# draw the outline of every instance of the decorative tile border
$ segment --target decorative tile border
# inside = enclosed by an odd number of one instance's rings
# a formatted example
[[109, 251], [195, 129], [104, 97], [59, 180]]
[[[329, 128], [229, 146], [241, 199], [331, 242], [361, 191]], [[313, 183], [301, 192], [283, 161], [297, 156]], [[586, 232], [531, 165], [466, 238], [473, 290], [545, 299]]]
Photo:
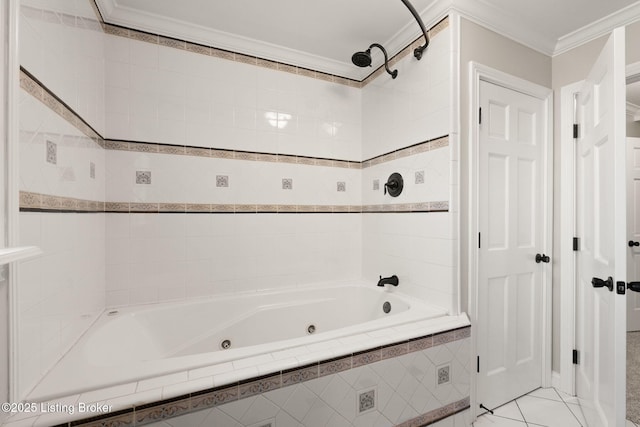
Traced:
[[[258, 377], [251, 378], [231, 384], [182, 395], [174, 398], [133, 407], [128, 409], [112, 413], [62, 424], [55, 427], [103, 427], [108, 426], [135, 427], [165, 420], [178, 416], [218, 406], [295, 384], [312, 380], [325, 375], [333, 374], [377, 362], [389, 357], [396, 357], [406, 354], [423, 350], [470, 337], [471, 326], [420, 337], [328, 360], [321, 361], [304, 366]], [[470, 405], [470, 398], [467, 397], [399, 424], [397, 427], [420, 427], [429, 425], [468, 409]]]
[[94, 129], [79, 115], [70, 107], [23, 67], [20, 67], [20, 87], [28, 93], [38, 100], [92, 140], [101, 147], [105, 149], [104, 141], [101, 135]]
[[65, 197], [51, 196], [43, 194], [24, 191], [20, 191], [19, 207], [21, 212], [53, 212], [88, 213], [178, 213], [201, 214], [205, 213], [216, 214], [239, 214], [244, 213], [267, 214], [277, 213], [281, 214], [334, 213], [409, 213], [448, 212], [448, 202], [444, 201], [407, 204], [373, 205], [274, 205], [252, 204], [199, 204], [177, 203], [148, 203], [126, 202], [102, 202]]

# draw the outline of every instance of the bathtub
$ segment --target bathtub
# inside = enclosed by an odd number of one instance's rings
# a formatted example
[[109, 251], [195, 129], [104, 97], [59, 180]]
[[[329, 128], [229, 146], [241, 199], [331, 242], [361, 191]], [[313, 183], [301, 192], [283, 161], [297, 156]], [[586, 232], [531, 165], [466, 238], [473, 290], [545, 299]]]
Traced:
[[[296, 288], [285, 291], [258, 292], [239, 296], [226, 296], [194, 301], [140, 306], [106, 310], [76, 344], [41, 381], [29, 395], [29, 400], [44, 401], [97, 389], [205, 367], [230, 366], [237, 370], [263, 374], [268, 373], [252, 366], [252, 360], [269, 363], [273, 369], [284, 369], [311, 362], [318, 351], [335, 357], [370, 345], [375, 331], [384, 330], [393, 333], [394, 329], [406, 324], [408, 328], [430, 319], [447, 317], [447, 311], [401, 294], [396, 288], [381, 288], [369, 283]], [[276, 353], [294, 355], [283, 359], [283, 364], [278, 366]], [[229, 382], [243, 378], [228, 376]]]

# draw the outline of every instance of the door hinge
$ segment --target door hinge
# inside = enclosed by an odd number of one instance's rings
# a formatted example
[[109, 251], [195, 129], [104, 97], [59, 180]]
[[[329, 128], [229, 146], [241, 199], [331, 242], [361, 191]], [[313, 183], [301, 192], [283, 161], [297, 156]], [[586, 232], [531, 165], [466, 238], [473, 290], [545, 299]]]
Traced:
[[477, 356], [477, 373], [480, 373], [480, 356]]
[[479, 111], [479, 124], [483, 123], [482, 122], [482, 109], [480, 106]]
[[578, 138], [579, 134], [579, 125], [577, 124], [573, 124], [573, 138], [576, 139]]
[[579, 251], [579, 245], [580, 239], [578, 237], [574, 237], [573, 240], [573, 251]]
[[572, 362], [574, 365], [578, 365], [579, 363], [579, 353], [577, 349], [574, 349], [572, 353]]

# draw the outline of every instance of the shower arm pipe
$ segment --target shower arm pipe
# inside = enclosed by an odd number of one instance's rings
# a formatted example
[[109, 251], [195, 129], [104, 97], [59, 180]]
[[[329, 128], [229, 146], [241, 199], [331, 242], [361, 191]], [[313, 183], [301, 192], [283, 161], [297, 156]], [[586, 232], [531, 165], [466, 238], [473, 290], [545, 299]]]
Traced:
[[424, 50], [428, 47], [429, 43], [429, 38], [426, 29], [422, 20], [416, 10], [411, 3], [407, 0], [401, 0], [406, 7], [407, 7], [414, 17], [418, 23], [422, 31], [425, 38], [426, 43], [422, 46], [415, 48], [414, 53], [414, 57], [419, 60], [421, 59]]
[[394, 80], [397, 76], [398, 71], [396, 70], [390, 70], [388, 64], [388, 56], [386, 51], [383, 46], [377, 43], [373, 43], [369, 46], [369, 50], [370, 49], [374, 47], [378, 47], [382, 52], [384, 56], [384, 65], [387, 72], [387, 73], [391, 75]]

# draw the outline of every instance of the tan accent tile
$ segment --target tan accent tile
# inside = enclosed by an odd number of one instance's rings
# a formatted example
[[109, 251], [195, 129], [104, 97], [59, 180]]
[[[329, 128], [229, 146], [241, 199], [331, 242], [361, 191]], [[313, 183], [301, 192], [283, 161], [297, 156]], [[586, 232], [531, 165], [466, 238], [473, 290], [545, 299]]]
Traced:
[[159, 144], [158, 147], [158, 153], [162, 154], [183, 155], [185, 154], [186, 150], [184, 146], [179, 146], [169, 145]]
[[332, 207], [332, 212], [337, 213], [349, 213], [349, 206], [347, 205], [335, 205], [333, 206]]
[[278, 374], [262, 378], [258, 380], [242, 384], [239, 384], [239, 399], [248, 397], [274, 390], [281, 388], [281, 377], [279, 373]]
[[314, 364], [303, 367], [287, 370], [282, 372], [282, 386], [284, 387], [290, 385], [299, 383], [311, 380], [318, 378], [318, 364]]
[[186, 413], [190, 410], [190, 399], [183, 399], [173, 402], [160, 404], [160, 405], [138, 410], [136, 407], [135, 416], [135, 425], [138, 426], [154, 423]]
[[76, 210], [80, 211], [81, 212], [90, 212], [92, 211], [91, 206], [91, 202], [87, 200], [76, 200]]
[[102, 418], [95, 420], [88, 420], [82, 423], [71, 423], [75, 427], [134, 427], [134, 411], [128, 411], [124, 413], [115, 413], [114, 415], [107, 418]]
[[104, 210], [108, 212], [130, 212], [130, 208], [129, 203], [115, 202], [105, 202]]
[[209, 148], [189, 147], [185, 147], [185, 154], [190, 156], [205, 157], [211, 157], [211, 149]]
[[211, 212], [226, 213], [233, 213], [234, 211], [234, 205], [230, 204], [212, 204], [211, 207]]
[[293, 212], [297, 212], [297, 205], [278, 205], [278, 212], [287, 213]]
[[258, 153], [256, 157], [257, 162], [258, 161], [271, 162], [277, 162], [278, 158], [277, 154], [270, 154]]
[[91, 201], [89, 203], [89, 207], [90, 211], [95, 212], [105, 212], [105, 202]]
[[355, 169], [359, 170], [363, 169], [363, 163], [358, 162], [354, 161], [350, 161], [349, 164], [349, 168], [351, 169]]
[[329, 82], [333, 82], [334, 81], [334, 77], [333, 75], [317, 71], [316, 76], [317, 79]]
[[372, 160], [369, 160], [362, 162], [362, 169], [364, 169], [368, 168], [372, 166], [371, 161]]
[[383, 163], [383, 157], [385, 156], [379, 156], [369, 160], [369, 166], [375, 166], [380, 164]]
[[75, 127], [78, 127], [78, 120], [76, 116], [72, 111], [67, 108], [63, 106], [61, 106], [60, 112], [63, 119]]
[[428, 33], [429, 37], [432, 38], [445, 29], [449, 26], [449, 17], [447, 16], [441, 21], [429, 30]]
[[232, 150], [215, 149], [211, 149], [210, 152], [210, 157], [217, 158], [229, 159], [233, 159], [235, 154]]
[[234, 205], [234, 212], [239, 213], [256, 213], [257, 211], [257, 205], [253, 204], [238, 204]]
[[129, 143], [125, 141], [109, 140], [105, 140], [105, 148], [110, 150], [114, 150], [129, 151]]
[[41, 198], [42, 209], [60, 210], [62, 204], [60, 198], [56, 197], [57, 196], [46, 195], [42, 195]]
[[227, 388], [220, 389], [204, 394], [193, 396], [192, 395], [191, 402], [192, 409], [197, 410], [214, 407], [226, 403], [238, 400], [239, 389], [237, 385], [226, 387]]
[[428, 142], [423, 142], [423, 143], [410, 147], [410, 154], [413, 155], [422, 153], [426, 152], [430, 150], [430, 143]]
[[37, 99], [42, 101], [42, 94], [43, 90], [36, 82], [23, 72], [20, 72], [20, 87], [28, 93]]
[[320, 377], [333, 374], [347, 370], [351, 369], [351, 362], [352, 364], [351, 355], [343, 358], [322, 363], [319, 366], [318, 372], [318, 376]]
[[419, 203], [415, 203], [411, 204], [411, 211], [428, 211], [430, 210], [430, 206], [429, 202], [423, 202]]
[[354, 213], [361, 213], [363, 210], [362, 206], [358, 205], [350, 205], [349, 208], [349, 212]]
[[112, 35], [123, 37], [129, 37], [129, 30], [126, 28], [121, 27], [109, 24], [106, 24], [103, 26], [105, 33]]
[[381, 358], [384, 359], [394, 358], [408, 353], [408, 343], [402, 343], [391, 346], [381, 348]]
[[293, 164], [297, 163], [297, 157], [292, 155], [290, 155], [278, 154], [277, 159], [278, 162], [281, 163], [288, 163]]
[[202, 45], [193, 43], [186, 43], [186, 50], [195, 53], [210, 56], [211, 54], [211, 48], [207, 46]]
[[256, 65], [265, 68], [273, 70], [277, 70], [278, 65], [277, 64], [277, 63], [273, 61], [267, 60], [261, 58], [257, 58], [257, 62]]
[[62, 106], [59, 101], [48, 92], [44, 90], [43, 89], [42, 96], [42, 101], [46, 106], [59, 115], [61, 115], [61, 110]]
[[135, 143], [131, 142], [130, 144], [129, 142], [129, 150], [134, 152], [153, 153], [158, 153], [159, 149], [159, 145], [158, 144], [148, 143], [149, 144], [143, 143]]
[[449, 202], [447, 201], [438, 201], [436, 202], [430, 202], [430, 211], [448, 211], [449, 209]]
[[333, 167], [344, 168], [350, 168], [351, 164], [352, 163], [348, 161], [336, 160], [334, 161], [333, 162]]
[[167, 37], [159, 36], [158, 43], [163, 46], [180, 49], [185, 50], [186, 48], [186, 42], [182, 40], [175, 39]]
[[317, 78], [317, 76], [318, 72], [308, 69], [299, 67], [298, 70], [298, 74], [303, 76], [313, 78]]
[[59, 197], [60, 208], [63, 210], [68, 211], [73, 211], [77, 210], [77, 204], [75, 199], [66, 197]]
[[307, 157], [297, 157], [297, 162], [298, 164], [311, 165], [316, 165], [316, 159]]
[[433, 347], [437, 346], [451, 342], [456, 341], [456, 335], [455, 331], [450, 331], [448, 332], [440, 333], [433, 336]]
[[410, 148], [404, 148], [406, 149], [402, 149], [395, 152], [395, 159], [399, 159], [407, 157], [411, 155]]
[[277, 213], [278, 211], [278, 205], [272, 204], [274, 205], [268, 205], [264, 204], [266, 205], [257, 205], [257, 212]]
[[316, 159], [316, 165], [318, 166], [333, 167], [334, 163], [334, 161], [329, 159]]
[[337, 76], [334, 76], [333, 81], [335, 83], [340, 84], [345, 86], [354, 87], [353, 85], [354, 81], [353, 80]]
[[381, 349], [374, 349], [376, 350], [371, 350], [354, 354], [352, 358], [352, 368], [354, 368], [365, 365], [380, 361], [381, 359]]
[[229, 60], [234, 60], [235, 56], [236, 55], [232, 52], [220, 49], [212, 48], [211, 51], [211, 56], [214, 57]]
[[471, 335], [471, 328], [470, 326], [454, 331], [456, 340], [460, 340], [462, 339], [469, 338]]
[[433, 347], [433, 340], [431, 335], [427, 337], [421, 338], [414, 340], [409, 341], [408, 346], [408, 351], [411, 352], [421, 351]]
[[376, 206], [380, 209], [377, 209], [382, 212], [393, 212], [394, 210], [394, 206], [389, 204], [385, 205], [380, 205]]
[[157, 203], [130, 203], [130, 211], [133, 212], [158, 212], [159, 210], [159, 204]]
[[290, 65], [282, 63], [278, 63], [278, 70], [281, 71], [287, 72], [293, 74], [298, 74], [297, 69], [297, 67]]
[[157, 35], [152, 34], [134, 30], [130, 28], [129, 33], [129, 37], [132, 39], [149, 43], [158, 44], [159, 38], [159, 36]]
[[255, 161], [257, 159], [257, 155], [256, 153], [246, 152], [235, 152], [233, 157], [237, 160]]
[[210, 212], [211, 210], [211, 205], [209, 204], [187, 204], [186, 207], [186, 211], [189, 212]]
[[365, 86], [364, 85], [362, 81], [351, 80], [349, 79], [347, 83], [348, 86], [356, 88], [361, 89]]
[[254, 56], [250, 56], [238, 53], [235, 53], [235, 61], [247, 64], [253, 65], [257, 65], [257, 58]]
[[448, 147], [449, 143], [449, 139], [448, 136], [431, 141], [429, 144], [431, 150], [433, 150], [439, 148]]
[[19, 208], [40, 208], [42, 205], [42, 194], [20, 191], [19, 196]]
[[186, 204], [166, 203], [160, 203], [159, 206], [159, 211], [162, 212], [171, 212], [182, 213], [186, 212]]

